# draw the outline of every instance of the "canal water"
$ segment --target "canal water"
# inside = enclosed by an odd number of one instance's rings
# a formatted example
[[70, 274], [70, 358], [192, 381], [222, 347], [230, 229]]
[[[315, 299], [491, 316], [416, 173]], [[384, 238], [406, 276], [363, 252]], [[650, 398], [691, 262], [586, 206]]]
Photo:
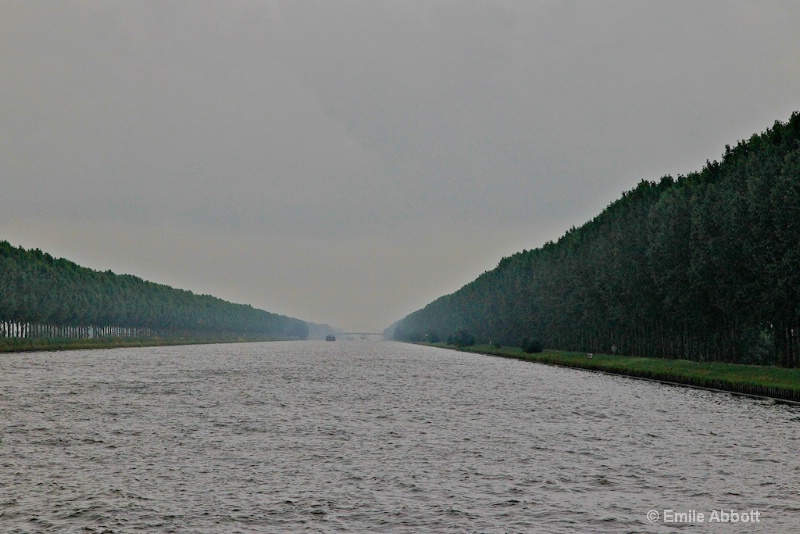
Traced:
[[722, 394], [447, 350], [388, 342], [316, 342], [308, 341], [0, 355], [0, 529], [4, 532], [519, 532], [797, 532], [800, 527], [800, 456], [797, 449], [800, 408]]

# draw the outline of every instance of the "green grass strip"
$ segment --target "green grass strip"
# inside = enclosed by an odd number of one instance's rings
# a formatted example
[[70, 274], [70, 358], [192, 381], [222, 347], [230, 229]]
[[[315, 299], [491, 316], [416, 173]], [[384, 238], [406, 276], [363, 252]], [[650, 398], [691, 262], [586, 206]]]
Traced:
[[[621, 375], [731, 392], [796, 402], [800, 402], [800, 369], [790, 369], [771, 366], [763, 366], [667, 359], [620, 356], [594, 353], [590, 359], [587, 353], [566, 352], [547, 350], [540, 353], [527, 354], [518, 348], [508, 347], [499, 348], [487, 345], [478, 345], [457, 349], [463, 351], [505, 357], [553, 365], [598, 371]], [[440, 343], [434, 346], [454, 348]]]

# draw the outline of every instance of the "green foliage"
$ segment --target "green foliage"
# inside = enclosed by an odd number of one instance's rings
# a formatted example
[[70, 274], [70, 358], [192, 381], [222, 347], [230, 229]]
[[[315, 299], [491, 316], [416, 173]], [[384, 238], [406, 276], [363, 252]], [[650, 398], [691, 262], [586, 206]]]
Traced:
[[27, 337], [74, 337], [85, 338], [95, 336], [160, 337], [210, 337], [239, 336], [301, 339], [307, 337], [308, 325], [302, 321], [256, 309], [248, 305], [234, 304], [209, 295], [200, 295], [143, 280], [134, 276], [95, 271], [62, 259], [55, 259], [39, 250], [23, 250], [0, 240], [0, 337], [10, 337], [21, 332]]
[[523, 336], [538, 339], [547, 347], [584, 352], [606, 352], [614, 345], [620, 354], [712, 361], [800, 366], [800, 133], [800, 113], [794, 113], [787, 123], [776, 122], [772, 128], [726, 149], [721, 161], [710, 162], [700, 171], [676, 178], [665, 177], [656, 182], [643, 181], [580, 228], [571, 228], [558, 241], [502, 259], [494, 270], [485, 273], [453, 294], [444, 296], [397, 322], [394, 332], [396, 340], [411, 332], [468, 330], [480, 342], [522, 347]]
[[539, 353], [543, 351], [544, 347], [541, 341], [537, 339], [530, 339], [532, 340], [524, 339], [522, 345], [522, 350], [526, 353]]
[[457, 331], [452, 335], [448, 339], [447, 344], [452, 345], [459, 347], [464, 347], [471, 346], [475, 344], [475, 337], [465, 330], [462, 329]]

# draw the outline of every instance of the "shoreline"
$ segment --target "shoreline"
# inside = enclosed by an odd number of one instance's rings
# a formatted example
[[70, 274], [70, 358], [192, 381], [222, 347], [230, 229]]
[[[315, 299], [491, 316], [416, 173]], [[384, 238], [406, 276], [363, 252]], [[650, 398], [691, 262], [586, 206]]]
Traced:
[[766, 366], [636, 357], [594, 353], [592, 359], [585, 353], [546, 350], [540, 353], [525, 353], [520, 348], [506, 347], [499, 348], [486, 345], [479, 345], [468, 347], [457, 347], [439, 343], [425, 345], [459, 351], [515, 359], [548, 365], [584, 370], [678, 386], [743, 396], [798, 406], [800, 402], [800, 369], [788, 369]]
[[0, 354], [4, 354], [31, 352], [51, 352], [71, 350], [86, 350], [124, 348], [192, 345], [284, 341], [289, 339], [274, 338], [158, 338], [113, 338], [73, 339], [43, 338], [0, 338]]

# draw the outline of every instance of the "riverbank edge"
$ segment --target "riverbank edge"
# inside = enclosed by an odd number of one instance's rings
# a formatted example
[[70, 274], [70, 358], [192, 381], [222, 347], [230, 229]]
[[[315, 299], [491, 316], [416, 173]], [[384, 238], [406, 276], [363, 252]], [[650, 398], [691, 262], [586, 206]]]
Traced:
[[[517, 348], [482, 345], [467, 347], [457, 347], [439, 343], [420, 343], [427, 346], [533, 362], [548, 365], [591, 371], [672, 385], [725, 393], [800, 406], [800, 370], [774, 367], [694, 361], [593, 354], [591, 358], [585, 353], [567, 352], [548, 350], [538, 353], [526, 353]], [[777, 374], [783, 375], [779, 381], [773, 377]]]
[[290, 339], [278, 338], [161, 338], [157, 337], [151, 338], [115, 338], [75, 339], [51, 339], [45, 338], [35, 339], [13, 338], [0, 339], [0, 353], [51, 352], [69, 350], [84, 350], [168, 346], [233, 343], [267, 342], [278, 341], [286, 341]]

